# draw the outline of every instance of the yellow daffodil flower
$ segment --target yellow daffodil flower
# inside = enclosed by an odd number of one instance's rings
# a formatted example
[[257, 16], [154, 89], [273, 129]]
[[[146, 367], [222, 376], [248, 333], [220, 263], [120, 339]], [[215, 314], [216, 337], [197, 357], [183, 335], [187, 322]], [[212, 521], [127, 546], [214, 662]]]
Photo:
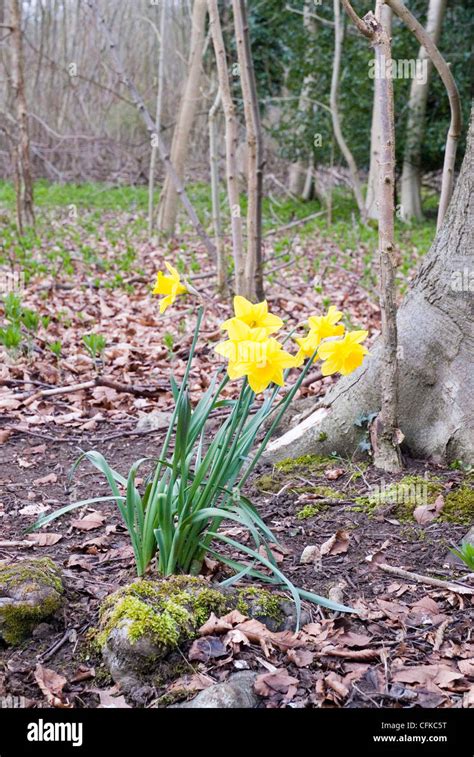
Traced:
[[337, 325], [342, 316], [342, 312], [338, 311], [334, 306], [330, 306], [326, 315], [322, 316], [312, 316], [308, 318], [309, 331], [306, 337], [294, 339], [300, 347], [296, 357], [298, 367], [304, 362], [304, 360], [311, 357], [323, 339], [330, 337], [343, 335], [345, 327], [341, 324]]
[[309, 334], [314, 337], [318, 337], [320, 341], [328, 337], [339, 336], [344, 333], [344, 327], [342, 324], [336, 325], [342, 316], [342, 312], [337, 310], [335, 306], [330, 306], [326, 315], [322, 316], [312, 316], [308, 318]]
[[264, 328], [267, 336], [279, 330], [283, 325], [283, 321], [278, 317], [268, 312], [268, 305], [266, 301], [255, 304], [253, 304], [243, 297], [238, 295], [234, 297], [234, 307], [235, 317], [227, 320], [221, 325], [221, 329], [228, 330], [237, 321], [241, 321], [253, 329]]
[[281, 344], [274, 338], [269, 338], [259, 341], [245, 341], [235, 342], [227, 341], [217, 347], [216, 352], [229, 358], [228, 375], [233, 380], [247, 375], [250, 386], [255, 393], [259, 393], [265, 390], [271, 382], [284, 386], [284, 377], [283, 372], [285, 368], [296, 367], [295, 357], [283, 350]]
[[324, 361], [320, 370], [324, 376], [331, 375], [338, 372], [343, 375], [347, 375], [353, 372], [361, 365], [368, 350], [360, 344], [368, 335], [368, 331], [362, 330], [347, 333], [343, 339], [325, 342], [319, 348], [317, 357]]
[[[244, 360], [247, 361], [249, 353], [256, 354], [259, 349], [257, 346], [253, 347], [251, 345], [257, 345], [267, 340], [267, 335], [265, 329], [261, 328], [252, 328], [243, 322], [236, 319], [232, 319], [228, 326], [228, 333], [229, 339], [219, 344], [215, 349], [217, 353], [227, 358], [231, 364], [240, 363]], [[245, 346], [240, 348], [241, 343]]]
[[160, 313], [164, 313], [167, 308], [174, 303], [175, 300], [178, 295], [186, 293], [188, 289], [182, 284], [178, 271], [167, 262], [165, 262], [166, 267], [170, 275], [166, 276], [160, 271], [157, 276], [157, 280], [153, 292], [154, 295], [166, 295], [160, 303]]
[[321, 341], [318, 335], [310, 332], [306, 337], [300, 338], [296, 338], [295, 340], [299, 347], [296, 357], [296, 361], [297, 367], [301, 366], [306, 358], [310, 358], [314, 353]]

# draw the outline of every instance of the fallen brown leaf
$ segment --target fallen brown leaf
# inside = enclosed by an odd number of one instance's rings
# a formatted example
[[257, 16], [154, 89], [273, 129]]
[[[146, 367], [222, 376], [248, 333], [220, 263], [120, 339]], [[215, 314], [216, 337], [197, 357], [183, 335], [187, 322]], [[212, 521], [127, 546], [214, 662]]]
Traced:
[[320, 550], [321, 556], [342, 554], [348, 551], [350, 535], [347, 531], [339, 530], [334, 534], [325, 542], [321, 545]]
[[92, 530], [101, 527], [105, 520], [105, 517], [99, 512], [94, 510], [86, 515], [80, 519], [75, 519], [71, 520], [71, 525], [75, 528], [86, 531]]
[[58, 479], [56, 474], [55, 473], [51, 473], [41, 478], [36, 479], [32, 482], [35, 486], [39, 485], [43, 485], [52, 484], [56, 483]]
[[39, 663], [37, 663], [34, 673], [35, 680], [47, 700], [48, 704], [53, 707], [61, 707], [68, 706], [63, 697], [63, 689], [67, 682], [67, 679], [53, 670], [44, 667]]
[[444, 506], [444, 499], [443, 495], [439, 495], [436, 499], [434, 503], [431, 504], [421, 505], [415, 508], [413, 514], [416, 521], [421, 525], [427, 525], [436, 519], [441, 512]]
[[190, 661], [197, 660], [203, 662], [207, 662], [211, 659], [218, 658], [227, 655], [228, 651], [221, 639], [215, 636], [207, 636], [196, 639], [193, 643], [188, 654], [188, 658]]
[[99, 697], [100, 703], [97, 708], [128, 708], [131, 706], [127, 704], [123, 695], [117, 695], [117, 691], [116, 687], [104, 690], [102, 689], [90, 689], [91, 693], [96, 693]]
[[335, 469], [330, 469], [325, 471], [325, 475], [326, 479], [331, 480], [336, 480], [345, 475], [345, 470], [341, 468], [333, 468]]
[[307, 667], [312, 664], [316, 654], [309, 650], [299, 649], [287, 649], [287, 655], [288, 659], [292, 662], [298, 667]]
[[232, 624], [222, 618], [218, 618], [214, 613], [211, 613], [209, 619], [200, 627], [199, 632], [200, 635], [212, 635], [216, 633], [224, 633], [230, 629], [232, 629]]
[[453, 681], [463, 678], [463, 673], [459, 673], [445, 665], [439, 664], [430, 665], [403, 666], [393, 674], [393, 681], [398, 681], [404, 683], [418, 683], [424, 686], [428, 686], [433, 683], [442, 688], [448, 688]]
[[37, 546], [51, 546], [57, 543], [63, 538], [61, 534], [48, 532], [42, 532], [40, 533], [28, 534], [26, 538], [30, 541]]
[[298, 683], [298, 679], [289, 675], [286, 670], [280, 670], [277, 672], [270, 672], [258, 675], [254, 685], [255, 692], [260, 696], [265, 697], [271, 697], [274, 693], [284, 695], [284, 701], [288, 702], [293, 698], [296, 692], [296, 688]]

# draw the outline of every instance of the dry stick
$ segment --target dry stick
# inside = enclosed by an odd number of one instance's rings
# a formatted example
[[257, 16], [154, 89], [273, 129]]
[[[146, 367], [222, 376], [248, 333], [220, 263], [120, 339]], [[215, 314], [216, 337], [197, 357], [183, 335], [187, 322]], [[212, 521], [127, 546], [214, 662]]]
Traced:
[[451, 112], [451, 120], [446, 142], [441, 191], [437, 221], [437, 230], [441, 227], [453, 192], [454, 178], [454, 170], [456, 155], [457, 143], [461, 133], [462, 120], [459, 93], [454, 79], [448, 65], [430, 36], [401, 0], [385, 0], [386, 2], [405, 24], [414, 35], [418, 41], [426, 50], [438, 72], [446, 88], [449, 100]]
[[333, 126], [333, 130], [335, 138], [348, 166], [350, 172], [352, 187], [362, 220], [365, 221], [366, 211], [356, 163], [352, 154], [343, 136], [340, 123], [338, 105], [338, 86], [339, 82], [343, 35], [343, 27], [340, 17], [340, 0], [333, 0], [334, 8], [335, 30], [335, 42], [333, 68], [332, 73], [330, 95], [330, 108]]
[[[380, 276], [380, 302], [382, 331], [381, 410], [371, 427], [371, 438], [374, 454], [374, 463], [378, 467], [389, 472], [397, 472], [402, 468], [397, 426], [398, 404], [397, 316], [395, 297], [395, 281], [396, 259], [394, 232], [395, 140], [394, 117], [393, 82], [390, 76], [380, 76], [378, 92], [380, 97], [379, 109], [381, 144], [379, 174], [379, 254]], [[342, 0], [344, 7], [362, 34], [370, 39], [374, 47], [378, 71], [384, 70], [382, 63], [386, 60], [391, 60], [391, 40], [386, 30], [370, 11], [362, 20], [354, 12], [348, 0]]]
[[112, 59], [122, 82], [127, 87], [134, 102], [145, 123], [148, 132], [154, 143], [156, 143], [167, 172], [196, 232], [205, 246], [210, 258], [215, 262], [217, 257], [215, 248], [202, 225], [172, 164], [167, 150], [160, 133], [156, 130], [156, 125], [133, 81], [127, 77], [120, 57], [117, 51], [115, 42], [105, 20], [100, 14], [95, 0], [86, 0], [87, 5], [96, 17], [97, 23], [107, 42]]
[[411, 572], [398, 567], [394, 567], [384, 563], [380, 563], [377, 567], [383, 571], [392, 575], [404, 578], [408, 580], [418, 582], [460, 594], [474, 594], [474, 587], [470, 587], [463, 584], [458, 584]]
[[211, 33], [215, 54], [219, 86], [225, 119], [226, 165], [226, 171], [227, 191], [231, 221], [232, 244], [235, 274], [235, 287], [237, 294], [243, 290], [244, 271], [244, 263], [242, 221], [240, 210], [240, 201], [238, 183], [238, 174], [236, 156], [238, 133], [236, 111], [230, 87], [226, 53], [218, 9], [217, 0], [208, 0], [208, 7]]
[[94, 379], [85, 382], [64, 386], [41, 390], [33, 392], [25, 392], [17, 394], [13, 394], [10, 398], [23, 402], [26, 407], [37, 400], [58, 395], [73, 393], [96, 387], [103, 386], [116, 390], [118, 392], [124, 392], [139, 396], [151, 397], [165, 390], [164, 386], [146, 387], [142, 387], [119, 383], [105, 377], [98, 376]]

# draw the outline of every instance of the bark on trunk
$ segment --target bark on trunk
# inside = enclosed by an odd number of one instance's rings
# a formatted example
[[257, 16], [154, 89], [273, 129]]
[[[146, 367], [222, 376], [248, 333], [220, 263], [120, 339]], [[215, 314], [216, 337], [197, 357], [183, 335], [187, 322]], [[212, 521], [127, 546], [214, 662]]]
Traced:
[[[408, 221], [415, 219], [419, 220], [423, 217], [421, 201], [421, 174], [420, 170], [421, 150], [424, 132], [426, 107], [427, 103], [432, 66], [432, 62], [425, 48], [420, 46], [417, 65], [421, 68], [426, 66], [426, 79], [420, 80], [414, 78], [412, 82], [409, 99], [405, 149], [401, 181], [401, 216], [403, 220]], [[446, 0], [430, 0], [426, 26], [426, 31], [437, 46], [440, 35], [446, 5]]]
[[219, 85], [225, 118], [226, 166], [227, 193], [230, 211], [233, 255], [235, 271], [235, 290], [237, 294], [244, 294], [244, 266], [242, 222], [240, 204], [237, 162], [236, 156], [238, 139], [238, 128], [236, 112], [230, 88], [226, 54], [220, 21], [217, 0], [208, 0], [210, 27], [215, 53]]
[[226, 295], [228, 291], [227, 284], [227, 268], [225, 248], [222, 236], [219, 189], [219, 158], [217, 121], [218, 111], [221, 104], [221, 94], [219, 88], [215, 100], [209, 111], [209, 150], [212, 206], [212, 216], [214, 232], [214, 240], [217, 256], [217, 290], [219, 294]]
[[[370, 164], [366, 198], [365, 205], [368, 219], [378, 220], [379, 216], [379, 209], [377, 200], [378, 194], [379, 171], [381, 147], [379, 108], [380, 92], [380, 78], [376, 76], [374, 79], [374, 95], [372, 115]], [[391, 35], [392, 19], [392, 12], [389, 6], [383, 4], [383, 0], [377, 0], [376, 4], [375, 15], [390, 36]]]
[[[474, 372], [471, 367], [474, 344], [474, 153], [473, 122], [472, 117], [466, 152], [460, 175], [444, 223], [437, 236], [398, 312], [400, 378], [399, 383], [399, 426], [405, 436], [405, 448], [412, 456], [448, 462], [457, 459], [474, 464]], [[380, 410], [380, 377], [383, 369], [381, 344], [379, 339], [361, 368], [349, 377], [342, 378], [308, 418], [268, 447], [266, 457], [272, 461], [311, 453], [352, 455], [366, 438], [365, 430], [356, 424], [359, 418]]]
[[352, 187], [359, 211], [364, 222], [366, 218], [365, 206], [357, 166], [353, 156], [343, 136], [340, 122], [338, 104], [338, 92], [344, 28], [340, 13], [340, 0], [333, 0], [335, 44], [330, 96], [330, 104], [334, 135], [339, 148], [345, 159], [349, 169]]
[[[161, 117], [163, 105], [164, 87], [165, 52], [166, 42], [166, 3], [163, 3], [160, 12], [159, 49], [157, 92], [155, 119], [156, 129], [157, 133], [161, 133]], [[154, 141], [152, 142], [149, 171], [148, 194], [148, 233], [150, 238], [152, 237], [154, 221], [154, 193], [155, 171], [156, 161], [158, 148]]]
[[13, 149], [13, 157], [15, 176], [17, 223], [19, 234], [23, 233], [24, 226], [34, 226], [35, 221], [33, 195], [33, 186], [30, 159], [30, 145], [28, 123], [28, 112], [25, 93], [24, 74], [24, 63], [21, 20], [21, 7], [20, 0], [10, 0], [11, 52], [11, 84], [13, 89], [18, 133], [16, 143]]
[[[184, 172], [190, 135], [200, 97], [200, 84], [202, 69], [202, 58], [205, 40], [205, 25], [207, 9], [207, 0], [194, 0], [192, 20], [191, 45], [187, 78], [182, 98], [177, 122], [173, 136], [170, 159], [173, 166], [181, 182], [184, 180]], [[159, 213], [159, 230], [171, 236], [175, 230], [178, 206], [178, 197], [175, 187], [167, 175], [164, 184]]]
[[[288, 187], [290, 193], [305, 200], [310, 200], [312, 182], [314, 167], [314, 155], [313, 148], [311, 145], [311, 153], [305, 158], [301, 157], [289, 166]], [[312, 74], [307, 74], [304, 78], [298, 104], [298, 121], [304, 121], [307, 115], [313, 106], [310, 99], [310, 93], [314, 78]], [[316, 25], [310, 14], [310, 3], [305, 1], [303, 15], [303, 25], [309, 35], [313, 36], [316, 34]], [[301, 135], [305, 131], [300, 126], [297, 130], [297, 134]]]
[[[398, 383], [399, 369], [397, 355], [396, 289], [395, 282], [396, 259], [394, 237], [395, 138], [394, 117], [393, 84], [391, 77], [381, 77], [379, 85], [379, 107], [381, 159], [378, 172], [380, 204], [379, 215], [379, 229], [380, 303], [382, 327], [382, 354], [383, 368], [381, 376], [381, 411], [375, 420], [371, 432], [374, 460], [376, 466], [390, 472], [395, 472], [401, 469], [401, 461], [397, 438], [398, 396]], [[391, 43], [389, 33], [377, 19], [373, 19], [377, 25], [374, 36], [375, 57], [381, 69], [382, 61], [391, 59]]]
[[249, 34], [245, 0], [232, 0], [238, 59], [246, 128], [247, 154], [247, 188], [248, 200], [247, 223], [247, 251], [245, 263], [244, 286], [244, 295], [251, 300], [262, 300], [264, 296], [263, 285], [262, 230], [262, 205], [264, 152], [259, 107]]

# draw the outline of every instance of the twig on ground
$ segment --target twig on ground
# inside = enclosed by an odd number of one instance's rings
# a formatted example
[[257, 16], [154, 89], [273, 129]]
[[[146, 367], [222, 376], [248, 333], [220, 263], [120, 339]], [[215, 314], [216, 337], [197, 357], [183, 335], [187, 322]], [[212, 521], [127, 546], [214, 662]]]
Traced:
[[453, 582], [446, 581], [432, 577], [419, 574], [383, 563], [378, 564], [378, 568], [389, 574], [398, 576], [410, 580], [439, 588], [459, 594], [474, 594], [474, 587], [471, 587]]
[[58, 395], [73, 393], [101, 386], [107, 387], [115, 390], [119, 392], [129, 393], [137, 396], [152, 397], [166, 390], [165, 385], [156, 385], [152, 387], [143, 387], [130, 384], [125, 384], [114, 381], [105, 377], [98, 376], [95, 378], [85, 382], [31, 392], [24, 392], [17, 394], [12, 394], [11, 399], [20, 400], [26, 407], [37, 400]]
[[75, 628], [70, 628], [66, 630], [63, 636], [50, 647], [42, 654], [37, 657], [38, 661], [42, 663], [46, 661], [52, 657], [65, 643], [70, 642], [76, 642], [77, 638], [77, 632]]

